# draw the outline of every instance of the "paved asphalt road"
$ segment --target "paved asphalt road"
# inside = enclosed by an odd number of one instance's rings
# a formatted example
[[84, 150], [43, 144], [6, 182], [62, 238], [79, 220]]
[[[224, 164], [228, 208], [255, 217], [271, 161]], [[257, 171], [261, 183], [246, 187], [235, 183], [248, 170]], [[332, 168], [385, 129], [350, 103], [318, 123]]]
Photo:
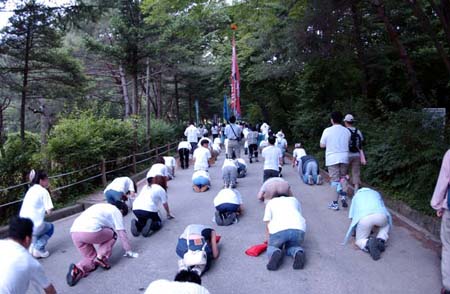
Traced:
[[[222, 237], [220, 244], [220, 256], [203, 278], [203, 285], [212, 293], [296, 293], [419, 293], [438, 293], [440, 289], [440, 261], [437, 253], [415, 238], [412, 232], [402, 226], [394, 226], [387, 247], [380, 260], [374, 262], [368, 254], [357, 249], [352, 243], [345, 246], [341, 245], [348, 226], [347, 210], [331, 211], [326, 207], [335, 194], [329, 185], [309, 186], [303, 184], [289, 164], [284, 166], [283, 177], [291, 183], [294, 194], [301, 202], [307, 223], [306, 239], [304, 244], [307, 260], [304, 270], [292, 270], [292, 258], [286, 257], [278, 271], [270, 272], [266, 270], [267, 256], [249, 257], [244, 252], [249, 246], [264, 242], [264, 226], [262, 219], [265, 205], [256, 200], [256, 194], [262, 182], [262, 162], [249, 164], [247, 178], [239, 179], [238, 188], [243, 196], [245, 211], [238, 224], [227, 227], [217, 227], [217, 231]], [[65, 279], [69, 264], [81, 258], [70, 238], [69, 229], [76, 215], [55, 222], [56, 228], [54, 237], [49, 241], [48, 249], [51, 253], [50, 257], [41, 261], [46, 271], [59, 293], [142, 293], [150, 282], [157, 279], [173, 279], [177, 269], [177, 257], [175, 251], [177, 239], [187, 224], [200, 223], [216, 226], [212, 221], [214, 209], [213, 198], [222, 187], [221, 174], [222, 153], [217, 163], [210, 170], [212, 181], [212, 189], [204, 193], [194, 193], [191, 188], [192, 165], [189, 170], [178, 169], [174, 180], [169, 182], [169, 205], [176, 219], [164, 221], [162, 230], [147, 238], [135, 238], [128, 233], [134, 250], [141, 255], [136, 259], [124, 258], [120, 242], [116, 243], [111, 260], [112, 268], [108, 271], [98, 269], [73, 287], [67, 285]], [[125, 220], [128, 229], [132, 217], [130, 213]]]

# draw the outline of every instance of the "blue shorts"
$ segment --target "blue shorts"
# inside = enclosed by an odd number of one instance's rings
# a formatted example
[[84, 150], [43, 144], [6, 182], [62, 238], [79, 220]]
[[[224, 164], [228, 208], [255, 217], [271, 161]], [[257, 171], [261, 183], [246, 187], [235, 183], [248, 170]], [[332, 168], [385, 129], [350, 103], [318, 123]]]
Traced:
[[199, 186], [201, 188], [203, 186], [209, 186], [210, 184], [210, 183], [209, 179], [205, 177], [200, 176], [198, 177], [193, 179], [192, 182], [193, 180], [193, 185]]
[[231, 203], [223, 203], [217, 206], [216, 205], [216, 210], [220, 212], [221, 213], [233, 212], [237, 212], [239, 209], [240, 205]]

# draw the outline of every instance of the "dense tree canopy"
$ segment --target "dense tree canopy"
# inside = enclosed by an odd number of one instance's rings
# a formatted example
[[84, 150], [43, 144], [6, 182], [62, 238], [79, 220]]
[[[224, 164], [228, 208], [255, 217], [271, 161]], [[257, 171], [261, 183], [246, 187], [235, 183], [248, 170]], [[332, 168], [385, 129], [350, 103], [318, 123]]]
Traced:
[[[235, 33], [241, 77], [241, 99], [243, 119], [253, 123], [263, 120], [269, 121], [274, 130], [283, 129], [291, 141], [301, 141], [311, 153], [319, 153], [318, 140], [332, 110], [354, 113], [358, 120], [358, 126], [365, 132], [368, 157], [373, 164], [364, 171], [366, 180], [399, 195], [415, 191], [423, 195], [417, 207], [424, 210], [433, 183], [417, 181], [408, 171], [421, 162], [427, 162], [425, 169], [429, 179], [436, 174], [443, 151], [448, 141], [447, 130], [437, 127], [430, 130], [423, 123], [422, 107], [437, 107], [450, 109], [449, 93], [450, 83], [450, 4], [448, 0], [317, 0], [252, 0], [232, 1], [210, 0], [79, 0], [62, 7], [50, 7], [35, 0], [25, 0], [18, 5], [8, 25], [2, 30], [0, 42], [0, 75], [4, 82], [0, 87], [0, 144], [4, 144], [4, 135], [20, 129], [23, 142], [25, 131], [41, 130], [41, 144], [46, 145], [45, 135], [69, 113], [88, 111], [99, 118], [134, 119], [146, 126], [145, 136], [148, 144], [151, 140], [152, 118], [178, 123], [194, 119], [194, 101], [199, 100], [201, 119], [221, 118], [223, 94], [229, 95], [231, 37]], [[239, 28], [234, 32], [229, 28], [233, 22]], [[405, 149], [404, 142], [411, 142], [412, 146]]]

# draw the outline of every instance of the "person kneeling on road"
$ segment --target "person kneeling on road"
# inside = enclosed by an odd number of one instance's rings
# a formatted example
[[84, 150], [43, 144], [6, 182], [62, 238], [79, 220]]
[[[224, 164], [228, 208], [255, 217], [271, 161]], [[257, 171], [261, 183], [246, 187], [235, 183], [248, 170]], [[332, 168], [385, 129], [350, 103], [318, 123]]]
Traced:
[[160, 206], [162, 205], [166, 211], [168, 220], [174, 218], [170, 213], [170, 211], [167, 199], [167, 181], [165, 177], [161, 176], [156, 176], [148, 180], [148, 185], [142, 189], [133, 204], [133, 212], [137, 218], [131, 220], [131, 234], [136, 237], [140, 234], [144, 237], [148, 237], [151, 233], [159, 230], [162, 225], [162, 221], [159, 215]]
[[247, 165], [244, 159], [240, 158], [238, 158], [236, 159], [237, 171], [238, 175], [237, 176], [238, 178], [242, 178], [246, 176], [247, 170]]
[[[114, 205], [103, 203], [93, 205], [80, 214], [75, 220], [70, 230], [73, 242], [83, 257], [81, 261], [76, 264], [71, 263], [66, 278], [66, 280], [69, 286], [74, 286], [82, 277], [86, 277], [90, 272], [95, 270], [99, 266], [106, 270], [110, 269], [111, 267], [108, 261], [112, 253], [112, 249], [118, 236], [121, 241], [122, 246], [125, 251], [124, 256], [137, 258], [139, 254], [132, 251], [129, 242], [125, 228], [123, 218], [128, 212], [128, 207], [123, 202], [117, 201]], [[94, 244], [98, 245], [98, 249], [94, 248]]]
[[280, 196], [282, 195], [293, 196], [289, 183], [285, 180], [281, 178], [277, 177], [273, 177], [275, 178], [270, 178], [266, 181], [264, 182], [259, 191], [257, 195], [258, 200], [263, 201], [267, 201], [273, 198], [274, 197]]
[[238, 216], [242, 214], [242, 197], [240, 193], [235, 189], [231, 189], [225, 188], [220, 191], [214, 199], [214, 205], [216, 209], [215, 216], [215, 221], [217, 225], [222, 226], [227, 226], [232, 224], [238, 222]]
[[204, 170], [198, 170], [194, 172], [192, 177], [193, 189], [196, 192], [203, 192], [207, 191], [210, 187], [210, 177], [208, 172]]
[[168, 294], [193, 293], [200, 294], [208, 294], [210, 293], [205, 287], [201, 286], [201, 278], [196, 272], [188, 270], [183, 270], [178, 272], [174, 279], [174, 281], [170, 281], [162, 279], [156, 280], [151, 283], [146, 290], [145, 294], [157, 294], [161, 293]]
[[[216, 231], [210, 227], [199, 224], [191, 224], [186, 227], [184, 231], [180, 236], [177, 243], [176, 252], [179, 258], [180, 258], [178, 262], [179, 271], [186, 270], [191, 270], [195, 272], [200, 276], [209, 269], [213, 259], [217, 259], [219, 255], [219, 251], [216, 236]], [[185, 255], [189, 250], [194, 251], [204, 251], [206, 254], [206, 260], [204, 260], [199, 264], [192, 264], [187, 260]]]
[[319, 173], [319, 169], [318, 167], [319, 165], [317, 160], [314, 156], [310, 155], [304, 155], [306, 156], [302, 156], [298, 164], [298, 168], [299, 174], [305, 184], [313, 185], [314, 184], [320, 185], [323, 182], [322, 177]]
[[[301, 246], [305, 237], [306, 223], [302, 215], [300, 202], [294, 196], [277, 196], [268, 201], [266, 206], [263, 220], [266, 224], [266, 231], [268, 243], [267, 252], [269, 259], [267, 269], [271, 271], [277, 270], [282, 260], [284, 255], [292, 256], [294, 260], [293, 265], [293, 269], [303, 269], [305, 261], [305, 255], [304, 250]], [[283, 247], [285, 252], [283, 254]]]
[[[369, 188], [360, 188], [353, 197], [349, 213], [349, 217], [352, 221], [345, 237], [344, 244], [346, 244], [356, 227], [356, 239], [355, 244], [362, 250], [369, 253], [373, 260], [378, 260], [381, 254], [385, 249], [385, 243], [389, 236], [389, 231], [392, 225], [392, 218], [385, 205], [379, 192]], [[376, 237], [371, 236], [371, 231], [376, 227], [380, 228], [379, 229]]]

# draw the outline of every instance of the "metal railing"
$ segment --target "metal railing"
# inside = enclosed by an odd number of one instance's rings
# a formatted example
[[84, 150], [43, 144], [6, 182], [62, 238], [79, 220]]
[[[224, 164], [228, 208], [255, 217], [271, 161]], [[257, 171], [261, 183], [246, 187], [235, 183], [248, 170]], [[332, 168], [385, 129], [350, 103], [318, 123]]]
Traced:
[[[107, 175], [114, 173], [127, 168], [132, 168], [132, 173], [137, 174], [137, 166], [141, 164], [152, 160], [159, 156], [168, 154], [172, 151], [177, 149], [178, 141], [177, 142], [173, 142], [142, 152], [133, 154], [126, 156], [108, 160], [102, 159], [100, 163], [94, 164], [77, 170], [55, 175], [48, 176], [53, 181], [82, 172], [85, 172], [91, 170], [100, 170], [98, 174], [91, 175], [86, 178], [51, 189], [51, 192], [61, 191], [68, 188], [87, 182], [100, 177], [104, 188], [107, 184]], [[17, 205], [23, 201], [23, 199], [18, 199], [0, 205], [0, 211], [5, 210], [12, 206]], [[13, 186], [0, 189], [0, 194], [19, 188], [24, 187], [29, 185], [29, 183], [21, 183]], [[117, 163], [118, 162], [125, 162], [125, 165], [118, 166], [108, 171], [108, 165]], [[136, 158], [144, 158], [138, 160]]]

